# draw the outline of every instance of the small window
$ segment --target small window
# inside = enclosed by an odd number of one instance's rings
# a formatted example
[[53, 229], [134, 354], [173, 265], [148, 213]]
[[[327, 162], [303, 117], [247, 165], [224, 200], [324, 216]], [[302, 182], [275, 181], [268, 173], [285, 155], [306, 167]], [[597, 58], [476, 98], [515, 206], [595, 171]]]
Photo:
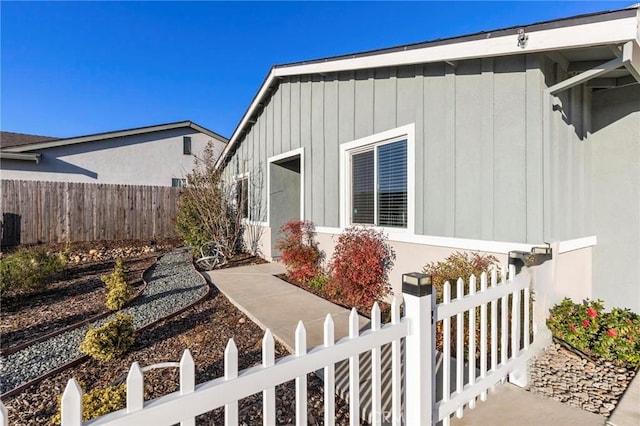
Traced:
[[190, 155], [192, 154], [191, 141], [191, 137], [185, 136], [183, 138], [183, 154], [186, 155]]
[[350, 223], [355, 224], [368, 224], [384, 227], [407, 228], [408, 222], [407, 169], [407, 139], [393, 142], [369, 146], [350, 153], [351, 178], [351, 212]]
[[172, 178], [172, 182], [171, 186], [175, 188], [180, 188], [185, 187], [187, 183], [186, 179], [182, 178]]
[[242, 218], [249, 219], [249, 190], [248, 185], [249, 181], [248, 176], [243, 176], [245, 177], [238, 178], [236, 182], [236, 203], [242, 214]]

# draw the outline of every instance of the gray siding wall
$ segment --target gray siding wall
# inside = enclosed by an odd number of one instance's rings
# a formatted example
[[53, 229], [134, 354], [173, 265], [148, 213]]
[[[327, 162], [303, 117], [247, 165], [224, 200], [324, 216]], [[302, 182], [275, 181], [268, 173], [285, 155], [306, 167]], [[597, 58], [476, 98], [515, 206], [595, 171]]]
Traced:
[[[42, 158], [40, 163], [10, 160], [1, 160], [0, 165], [2, 179], [119, 184], [134, 185], [170, 186], [173, 178], [182, 178], [193, 169], [195, 156], [200, 156], [209, 141], [214, 141], [214, 152], [217, 158], [224, 148], [224, 144], [206, 135], [187, 128], [117, 138], [101, 141], [82, 143], [40, 150]], [[192, 155], [183, 155], [183, 136], [192, 136]]]
[[[553, 113], [550, 147], [550, 217], [546, 218], [549, 229], [545, 239], [549, 241], [570, 239], [594, 235], [598, 238], [593, 251], [593, 298], [603, 298], [608, 308], [616, 306], [629, 308], [640, 313], [640, 84], [625, 87], [593, 91], [581, 86], [559, 93]], [[548, 86], [568, 77], [548, 60], [543, 67]]]
[[616, 306], [628, 307], [636, 312], [640, 312], [640, 85], [593, 93], [592, 138], [587, 140], [592, 149], [589, 166], [592, 189], [590, 196], [590, 232], [598, 235], [598, 244], [594, 249], [593, 278], [594, 296], [604, 298], [609, 308]]
[[[521, 55], [512, 57], [464, 61], [454, 67], [444, 64], [430, 64], [313, 76], [285, 78], [264, 105], [262, 112], [227, 166], [227, 177], [231, 179], [245, 159], [249, 161], [249, 170], [264, 170], [268, 157], [304, 147], [304, 178], [305, 216], [318, 226], [339, 227], [339, 191], [338, 160], [340, 144], [411, 123], [416, 125], [416, 234], [535, 243], [542, 241], [542, 123], [541, 92], [544, 82], [537, 55]], [[266, 203], [266, 188], [261, 199]]]

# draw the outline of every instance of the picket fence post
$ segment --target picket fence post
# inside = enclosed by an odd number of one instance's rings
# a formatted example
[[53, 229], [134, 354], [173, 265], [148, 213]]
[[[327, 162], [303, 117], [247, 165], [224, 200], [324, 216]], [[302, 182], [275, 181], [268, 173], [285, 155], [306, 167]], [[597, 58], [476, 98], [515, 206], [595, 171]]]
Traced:
[[405, 390], [406, 412], [405, 425], [430, 425], [434, 423], [435, 379], [435, 359], [434, 355], [435, 341], [435, 324], [432, 319], [435, 308], [435, 298], [430, 276], [415, 272], [402, 275], [402, 289], [405, 306], [405, 316], [409, 323], [409, 333], [406, 338], [406, 346], [405, 351], [406, 383]]
[[0, 402], [0, 426], [7, 426], [8, 424], [8, 413], [6, 408], [2, 402], [1, 400]]

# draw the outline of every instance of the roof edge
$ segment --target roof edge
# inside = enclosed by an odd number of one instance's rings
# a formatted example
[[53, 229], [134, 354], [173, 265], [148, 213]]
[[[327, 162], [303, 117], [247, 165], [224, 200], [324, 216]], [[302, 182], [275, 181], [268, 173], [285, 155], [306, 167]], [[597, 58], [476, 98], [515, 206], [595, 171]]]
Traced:
[[177, 122], [134, 128], [130, 129], [113, 131], [61, 139], [45, 142], [41, 142], [11, 147], [2, 150], [2, 152], [10, 152], [17, 153], [82, 143], [104, 140], [141, 134], [175, 129], [178, 128], [188, 127], [218, 140], [226, 145], [230, 140], [191, 121], [181, 121]]
[[[463, 60], [484, 57], [493, 57], [532, 53], [611, 44], [618, 44], [639, 39], [638, 26], [640, 19], [640, 5], [623, 9], [569, 17], [541, 23], [520, 26], [479, 33], [469, 36], [454, 37], [440, 41], [409, 45], [352, 55], [346, 55], [307, 62], [300, 62], [272, 67], [233, 133], [229, 142], [216, 162], [215, 168], [223, 167], [246, 127], [263, 102], [264, 97], [278, 84], [280, 79], [288, 76], [317, 74], [423, 63]], [[528, 37], [524, 45], [518, 44], [518, 29], [522, 29]]]

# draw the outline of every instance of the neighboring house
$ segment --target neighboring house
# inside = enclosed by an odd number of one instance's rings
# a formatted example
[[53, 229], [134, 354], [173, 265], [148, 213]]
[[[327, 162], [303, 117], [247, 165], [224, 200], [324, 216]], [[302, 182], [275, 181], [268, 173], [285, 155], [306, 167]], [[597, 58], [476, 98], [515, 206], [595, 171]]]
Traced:
[[62, 139], [5, 132], [0, 132], [0, 173], [2, 179], [78, 182], [162, 186], [182, 186], [185, 182], [185, 176], [193, 169], [195, 158], [200, 156], [209, 142], [213, 144], [214, 160], [218, 157], [227, 144], [227, 139], [190, 121], [171, 123]]
[[265, 228], [261, 248], [267, 257], [277, 257], [274, 245], [280, 227], [289, 219], [309, 219], [316, 224], [320, 244], [330, 257], [337, 233], [353, 224], [374, 224], [385, 230], [398, 255], [391, 279], [397, 293], [402, 273], [416, 270], [459, 249], [498, 254], [503, 261], [510, 250], [525, 250], [551, 243], [554, 259], [533, 272], [550, 275], [554, 287], [535, 295], [552, 303], [564, 296], [603, 298], [608, 307], [619, 306], [640, 311], [640, 82], [639, 11], [637, 7], [587, 15], [440, 40], [273, 67], [234, 133], [216, 166], [225, 168], [226, 178], [264, 181], [249, 194], [249, 204], [263, 204], [266, 215], [248, 218]]

